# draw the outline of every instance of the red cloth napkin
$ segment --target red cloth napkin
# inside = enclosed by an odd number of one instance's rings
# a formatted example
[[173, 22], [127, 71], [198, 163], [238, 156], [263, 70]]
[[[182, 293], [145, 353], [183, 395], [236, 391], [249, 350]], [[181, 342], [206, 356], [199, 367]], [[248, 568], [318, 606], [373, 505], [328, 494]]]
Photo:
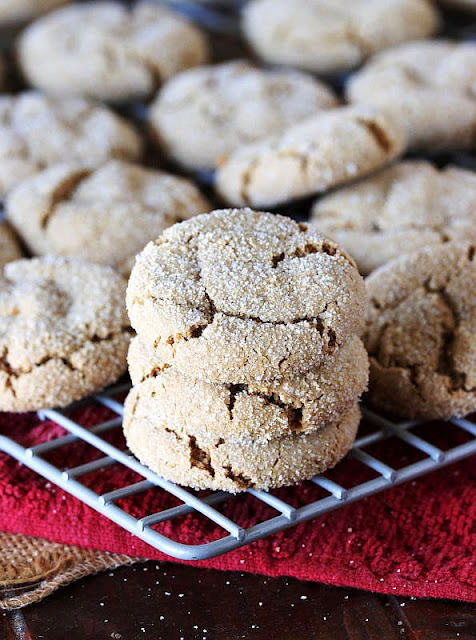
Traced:
[[[219, 569], [246, 571], [274, 576], [288, 575], [301, 579], [371, 590], [383, 593], [476, 601], [476, 462], [474, 457], [416, 480], [386, 491], [217, 558], [190, 564]], [[41, 537], [64, 543], [163, 560], [172, 560], [122, 529], [5, 454], [0, 454], [0, 529]], [[40, 422], [35, 414], [0, 414], [0, 432], [27, 446], [64, 434], [62, 428], [51, 422]], [[189, 515], [158, 527], [159, 531], [183, 543], [203, 543], [223, 535], [223, 531], [201, 516]], [[245, 528], [277, 513], [249, 495], [242, 495], [224, 503], [223, 512]], [[134, 473], [120, 466], [113, 466], [81, 478], [84, 483], [100, 492], [106, 492], [139, 479]], [[119, 505], [138, 517], [174, 504], [175, 499], [158, 490], [151, 491], [122, 500]], [[393, 439], [367, 450], [378, 455], [396, 468], [412, 463], [414, 454], [399, 441]], [[88, 445], [77, 443], [50, 455], [46, 458], [62, 468], [75, 466], [96, 457]], [[305, 504], [325, 494], [317, 487], [307, 481], [296, 487], [279, 490], [276, 494], [295, 506]], [[370, 477], [367, 469], [355, 461], [348, 460], [330, 473], [347, 488]], [[106, 409], [89, 407], [76, 413], [73, 417], [86, 426], [110, 417]], [[442, 423], [426, 426], [426, 436], [443, 448], [448, 445], [449, 427]], [[122, 436], [117, 429], [107, 437], [118, 445]]]

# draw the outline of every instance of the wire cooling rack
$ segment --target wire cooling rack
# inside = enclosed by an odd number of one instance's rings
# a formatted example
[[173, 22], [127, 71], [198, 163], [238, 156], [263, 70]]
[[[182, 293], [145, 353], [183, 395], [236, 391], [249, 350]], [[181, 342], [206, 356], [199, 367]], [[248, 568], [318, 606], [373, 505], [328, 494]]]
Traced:
[[[352, 450], [338, 467], [344, 467], [353, 461], [372, 471], [375, 476], [348, 489], [324, 474], [315, 476], [310, 482], [324, 490], [324, 497], [296, 508], [270, 492], [249, 489], [248, 493], [280, 514], [245, 529], [213, 507], [230, 500], [236, 500], [237, 496], [223, 492], [212, 492], [204, 497], [164, 479], [145, 467], [125, 449], [121, 450], [107, 441], [104, 436], [122, 426], [123, 405], [116, 397], [128, 389], [128, 385], [121, 385], [82, 401], [83, 405], [104, 405], [115, 417], [86, 428], [71, 418], [71, 409], [61, 410], [48, 409], [38, 413], [40, 419], [49, 419], [70, 433], [26, 448], [8, 437], [0, 435], [0, 449], [39, 474], [81, 500], [92, 508], [157, 549], [173, 557], [188, 560], [200, 560], [217, 556], [265, 537], [438, 469], [476, 453], [476, 424], [466, 419], [453, 419], [436, 425], [444, 429], [446, 442], [451, 432], [462, 432], [465, 440], [444, 450], [414, 432], [422, 423], [418, 421], [395, 423], [364, 408], [364, 421], [371, 431], [357, 439]], [[183, 544], [157, 531], [152, 527], [193, 512], [199, 513], [223, 529], [223, 537], [203, 544]], [[180, 501], [179, 505], [137, 518], [116, 504], [123, 498], [151, 490], [166, 491]], [[396, 438], [408, 448], [419, 454], [419, 460], [396, 470], [364, 449], [389, 438]], [[122, 487], [102, 494], [81, 482], [82, 477], [104, 469], [114, 464], [123, 465], [129, 469], [134, 480]], [[44, 459], [45, 455], [80, 441], [88, 444], [93, 460], [72, 468], [62, 469]], [[137, 473], [142, 479], [136, 482]]]

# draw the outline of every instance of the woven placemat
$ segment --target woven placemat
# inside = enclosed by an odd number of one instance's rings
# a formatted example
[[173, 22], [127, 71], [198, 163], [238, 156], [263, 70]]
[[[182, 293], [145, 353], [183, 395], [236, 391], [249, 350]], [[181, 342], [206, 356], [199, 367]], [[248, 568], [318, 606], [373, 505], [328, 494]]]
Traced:
[[41, 600], [59, 588], [81, 578], [107, 569], [111, 570], [120, 566], [133, 564], [142, 561], [141, 558], [118, 554], [101, 552], [78, 547], [54, 543], [41, 538], [34, 538], [16, 534], [0, 532], [0, 608], [9, 610], [23, 607]]

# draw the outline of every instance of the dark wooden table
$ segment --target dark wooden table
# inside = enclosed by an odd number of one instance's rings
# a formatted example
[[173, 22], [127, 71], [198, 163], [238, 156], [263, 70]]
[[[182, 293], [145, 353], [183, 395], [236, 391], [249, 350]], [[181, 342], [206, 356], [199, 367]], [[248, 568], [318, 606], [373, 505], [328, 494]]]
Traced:
[[0, 614], [0, 640], [236, 640], [241, 639], [308, 640], [476, 640], [476, 606], [472, 604], [377, 595], [366, 592], [283, 578], [276, 579], [240, 573], [222, 572], [150, 561], [145, 563], [87, 578], [57, 592], [42, 602], [19, 611]]

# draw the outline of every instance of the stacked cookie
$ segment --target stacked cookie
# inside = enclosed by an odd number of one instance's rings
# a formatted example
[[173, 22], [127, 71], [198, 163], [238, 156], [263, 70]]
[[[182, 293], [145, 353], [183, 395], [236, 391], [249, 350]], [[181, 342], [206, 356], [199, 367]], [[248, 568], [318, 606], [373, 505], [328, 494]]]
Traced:
[[361, 325], [366, 302], [365, 286], [352, 260], [338, 246], [290, 219], [245, 209], [215, 211], [172, 226], [140, 253], [130, 277], [127, 295], [128, 313], [137, 335], [129, 349], [129, 367], [134, 386], [126, 401], [124, 427], [129, 447], [140, 460], [166, 478], [197, 488], [221, 489], [236, 492], [251, 487], [266, 489], [298, 482], [334, 465], [351, 447], [359, 422], [358, 399], [366, 386], [368, 371], [367, 355], [356, 334]]

